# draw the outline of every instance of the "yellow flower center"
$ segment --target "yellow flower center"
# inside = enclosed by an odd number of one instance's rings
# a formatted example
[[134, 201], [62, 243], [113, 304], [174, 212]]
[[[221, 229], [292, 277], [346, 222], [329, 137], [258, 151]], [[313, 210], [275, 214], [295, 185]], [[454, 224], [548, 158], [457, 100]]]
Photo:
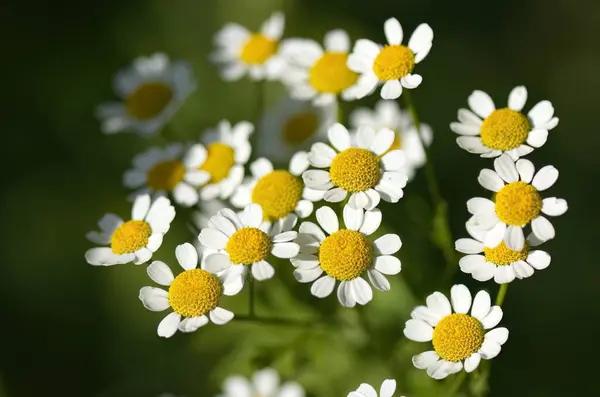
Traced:
[[168, 105], [172, 98], [173, 93], [170, 87], [162, 83], [152, 82], [140, 84], [125, 100], [125, 107], [128, 114], [134, 118], [139, 119], [147, 119], [155, 117]]
[[318, 116], [313, 112], [305, 112], [303, 113], [299, 113], [292, 116], [286, 121], [283, 127], [283, 138], [285, 142], [291, 145], [297, 145], [302, 143], [308, 139], [316, 133], [318, 125]]
[[321, 268], [330, 276], [338, 280], [349, 280], [354, 279], [359, 276], [371, 266], [372, 262], [372, 246], [363, 234], [357, 231], [342, 229], [333, 233], [324, 240], [319, 249], [319, 260]]
[[375, 186], [378, 182], [380, 178], [380, 169], [379, 158], [368, 150], [359, 148], [350, 148], [341, 152], [334, 158], [330, 167], [330, 178], [335, 185], [340, 187], [349, 192], [356, 192], [365, 191]]
[[154, 190], [164, 190], [169, 191], [173, 190], [178, 183], [182, 181], [186, 170], [182, 163], [178, 160], [168, 160], [156, 164], [147, 172], [147, 186]]
[[146, 246], [148, 242], [148, 239], [152, 233], [152, 230], [150, 226], [147, 222], [139, 220], [130, 220], [120, 225], [113, 233], [111, 239], [111, 248], [114, 254], [123, 254], [132, 253]]
[[505, 185], [500, 191], [496, 193], [495, 202], [495, 207], [496, 213], [499, 219], [508, 225], [517, 226], [524, 226], [530, 222], [539, 215], [542, 205], [542, 199], [538, 191], [531, 185], [522, 181], [519, 181]]
[[264, 220], [274, 221], [282, 218], [294, 211], [298, 202], [302, 197], [303, 183], [299, 178], [284, 170], [276, 170], [259, 179], [252, 192], [252, 202], [260, 205], [263, 211]]
[[529, 247], [525, 244], [523, 249], [519, 251], [515, 251], [508, 248], [503, 240], [496, 248], [489, 248], [485, 247], [484, 252], [486, 261], [494, 263], [498, 266], [502, 266], [509, 265], [516, 262], [527, 259]]
[[373, 70], [375, 74], [381, 81], [396, 80], [406, 76], [413, 71], [415, 64], [415, 55], [408, 47], [401, 45], [386, 45], [379, 53], [376, 58], [373, 65]]
[[258, 262], [267, 258], [270, 252], [271, 245], [271, 241], [268, 235], [264, 232], [257, 228], [251, 227], [246, 227], [237, 231], [230, 237], [226, 246], [226, 250], [230, 257], [231, 262], [234, 264], [242, 264], [249, 265], [253, 263]]
[[168, 295], [169, 302], [174, 311], [185, 317], [191, 318], [200, 316], [216, 308], [222, 295], [223, 289], [219, 279], [214, 275], [202, 269], [193, 269], [182, 272], [178, 275], [171, 284], [169, 288]]
[[247, 64], [262, 64], [278, 51], [278, 42], [271, 39], [259, 33], [253, 33], [243, 46], [240, 55], [240, 59]]
[[312, 87], [319, 92], [337, 94], [353, 85], [358, 78], [358, 74], [350, 70], [347, 66], [347, 62], [348, 54], [344, 52], [325, 52], [321, 58], [317, 60], [310, 70], [309, 81]]
[[458, 362], [466, 359], [479, 350], [484, 340], [484, 330], [482, 325], [477, 319], [466, 314], [461, 314], [455, 313], [442, 318], [434, 328], [432, 341], [435, 352], [443, 359], [453, 362]]
[[526, 116], [521, 113], [508, 108], [494, 110], [488, 117], [483, 120], [480, 132], [482, 141], [484, 145], [490, 148], [498, 150], [507, 151], [518, 147], [525, 142], [531, 129], [530, 123]]
[[218, 183], [227, 177], [231, 169], [235, 163], [235, 153], [233, 148], [227, 145], [220, 143], [213, 143], [207, 146], [207, 156], [205, 162], [199, 169], [209, 173], [211, 178], [209, 183]]

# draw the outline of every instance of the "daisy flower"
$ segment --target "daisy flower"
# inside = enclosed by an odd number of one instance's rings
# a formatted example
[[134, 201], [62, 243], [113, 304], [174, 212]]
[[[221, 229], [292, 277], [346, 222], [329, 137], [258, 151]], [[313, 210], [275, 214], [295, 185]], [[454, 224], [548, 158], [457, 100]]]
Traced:
[[301, 101], [289, 98], [278, 103], [273, 109], [265, 113], [262, 117], [257, 131], [258, 135], [255, 149], [258, 156], [266, 157], [277, 163], [288, 162], [294, 153], [300, 150], [309, 150], [312, 144], [323, 139], [327, 136], [327, 130], [337, 121], [337, 103], [326, 106], [314, 106], [308, 101]]
[[164, 262], [155, 261], [147, 267], [148, 276], [157, 284], [168, 287], [168, 292], [161, 288], [147, 286], [140, 289], [139, 298], [147, 309], [153, 311], [162, 311], [172, 308], [173, 312], [169, 314], [159, 323], [157, 331], [159, 336], [168, 338], [174, 335], [177, 330], [184, 332], [193, 332], [208, 323], [210, 319], [214, 324], [221, 325], [228, 323], [235, 316], [232, 312], [219, 307], [220, 298], [224, 295], [232, 295], [236, 293], [219, 277], [205, 270], [197, 268], [198, 262], [198, 256], [195, 248], [190, 243], [185, 243], [176, 247], [175, 254], [178, 262], [184, 271], [180, 273], [175, 277], [169, 267]]
[[375, 106], [373, 110], [366, 108], [359, 108], [350, 114], [350, 124], [353, 129], [357, 129], [363, 126], [368, 126], [377, 130], [384, 128], [391, 129], [395, 134], [395, 138], [390, 150], [394, 150], [398, 149], [404, 151], [406, 162], [402, 169], [407, 175], [410, 181], [413, 177], [416, 169], [422, 167], [426, 161], [426, 157], [421, 138], [427, 147], [431, 144], [433, 137], [433, 133], [431, 128], [428, 124], [420, 123], [421, 139], [419, 136], [408, 111], [401, 110], [395, 101], [380, 100]]
[[503, 312], [500, 306], [491, 306], [491, 297], [486, 291], [479, 291], [473, 300], [471, 294], [465, 285], [454, 285], [451, 290], [451, 303], [443, 293], [435, 292], [426, 298], [426, 306], [418, 306], [411, 312], [411, 319], [407, 321], [403, 332], [406, 337], [417, 342], [432, 342], [433, 350], [413, 356], [412, 360], [415, 367], [419, 369], [425, 369], [428, 375], [435, 379], [443, 379], [449, 375], [459, 372], [464, 368], [467, 373], [474, 371], [479, 365], [481, 359], [492, 359], [500, 353], [502, 345], [507, 341], [509, 333], [508, 329], [503, 327], [495, 328], [502, 319]]
[[506, 152], [515, 160], [544, 145], [548, 136], [548, 131], [556, 127], [559, 121], [558, 117], [553, 117], [554, 109], [551, 103], [546, 100], [537, 103], [526, 116], [522, 112], [527, 99], [527, 89], [523, 86], [517, 86], [510, 92], [508, 100], [508, 107], [496, 109], [493, 101], [487, 93], [477, 90], [469, 96], [468, 103], [471, 110], [459, 108], [458, 115], [459, 122], [450, 123], [451, 130], [460, 135], [457, 139], [457, 144], [468, 152], [479, 154], [483, 157], [497, 157]]
[[206, 257], [204, 266], [208, 270], [221, 276], [235, 284], [238, 291], [243, 287], [249, 266], [253, 277], [257, 280], [262, 281], [273, 277], [275, 269], [268, 261], [270, 255], [280, 258], [291, 258], [299, 253], [299, 245], [293, 241], [298, 233], [292, 230], [296, 223], [297, 219], [296, 215], [291, 214], [275, 223], [271, 226], [263, 223], [264, 216], [260, 204], [250, 204], [243, 211], [239, 217], [233, 210], [225, 209], [220, 211], [210, 219], [209, 226], [201, 231], [198, 239], [205, 248], [204, 253]]
[[105, 266], [128, 263], [141, 264], [147, 262], [155, 251], [161, 246], [164, 234], [166, 234], [175, 215], [175, 210], [166, 197], [159, 197], [152, 201], [149, 195], [143, 195], [136, 198], [133, 204], [131, 220], [125, 222], [117, 215], [110, 213], [104, 215], [98, 224], [101, 230], [100, 232], [92, 231], [86, 235], [87, 239], [94, 243], [104, 245], [110, 245], [110, 247], [99, 247], [88, 250], [85, 254], [86, 261], [91, 265], [98, 266]]
[[[393, 256], [401, 247], [400, 237], [395, 234], [387, 234], [371, 242], [368, 237], [378, 229], [382, 215], [379, 209], [364, 211], [346, 205], [343, 210], [343, 219], [347, 229], [340, 229], [337, 214], [329, 207], [321, 207], [316, 212], [316, 217], [320, 227], [311, 222], [303, 222], [300, 226], [297, 241], [300, 246], [300, 254], [290, 260], [296, 268], [294, 275], [299, 282], [305, 283], [314, 282], [311, 287], [311, 293], [318, 298], [330, 296], [337, 281], [341, 281], [337, 290], [338, 299], [344, 307], [353, 307], [357, 304], [364, 305], [371, 301], [373, 293], [371, 287], [361, 276], [365, 271], [375, 288], [381, 291], [389, 291], [390, 285], [385, 275], [397, 275], [401, 270], [401, 261]], [[324, 271], [324, 276], [320, 277]]]
[[286, 65], [281, 77], [284, 84], [288, 85], [292, 97], [303, 100], [311, 100], [315, 106], [328, 105], [336, 102], [337, 96], [341, 96], [345, 100], [352, 100], [357, 98], [351, 93], [359, 75], [348, 68], [347, 63], [350, 47], [350, 40], [346, 32], [338, 29], [328, 32], [324, 39], [324, 48], [314, 40], [306, 39], [288, 39], [282, 44], [281, 53]]
[[347, 397], [392, 397], [396, 389], [396, 381], [392, 379], [387, 379], [381, 384], [379, 395], [373, 386], [365, 383], [361, 384], [357, 390], [349, 393]]
[[254, 132], [254, 127], [252, 123], [245, 121], [240, 122], [233, 126], [226, 120], [222, 120], [215, 129], [208, 130], [202, 135], [202, 140], [206, 149], [201, 162], [199, 169], [209, 174], [209, 181], [200, 189], [200, 199], [204, 201], [217, 198], [228, 199], [242, 182], [244, 177], [244, 166], [250, 158], [251, 148], [249, 137]]
[[305, 187], [301, 177], [302, 173], [309, 168], [308, 156], [307, 152], [298, 152], [292, 157], [288, 170], [274, 169], [273, 165], [267, 158], [259, 158], [250, 165], [252, 176], [245, 184], [239, 187], [231, 199], [232, 204], [239, 208], [243, 208], [252, 203], [259, 204], [262, 209], [265, 221], [272, 222], [284, 218], [293, 212], [301, 218], [309, 216], [313, 210], [313, 201], [317, 201], [323, 198], [324, 191], [315, 190]]
[[302, 176], [306, 186], [312, 189], [324, 191], [324, 199], [329, 202], [342, 202], [350, 192], [348, 204], [355, 208], [372, 209], [376, 207], [381, 199], [388, 202], [395, 203], [404, 195], [402, 188], [406, 186], [407, 177], [401, 170], [405, 162], [404, 154], [399, 150], [390, 150], [393, 143], [395, 134], [392, 130], [385, 128], [378, 131], [366, 126], [359, 128], [354, 143], [345, 126], [337, 123], [328, 130], [328, 137], [333, 148], [324, 143], [316, 143], [312, 146], [308, 159], [311, 165], [318, 168], [328, 168], [328, 170], [309, 170], [304, 172]]
[[211, 55], [211, 60], [220, 66], [223, 79], [229, 81], [238, 80], [247, 74], [254, 80], [273, 79], [279, 76], [282, 66], [282, 60], [278, 54], [279, 42], [283, 33], [285, 22], [285, 18], [282, 12], [275, 12], [263, 24], [259, 32], [251, 32], [241, 25], [234, 23], [228, 23], [214, 36], [214, 43], [217, 48]]
[[141, 57], [136, 59], [131, 67], [120, 71], [114, 76], [114, 89], [116, 93], [124, 101], [103, 104], [99, 106], [96, 113], [102, 124], [103, 133], [111, 134], [126, 131], [135, 132], [142, 136], [149, 137], [159, 132], [188, 96], [196, 87], [196, 82], [191, 68], [187, 62], [179, 61], [171, 63], [166, 55], [161, 53], [157, 53], [149, 57]]
[[420, 24], [413, 33], [407, 46], [402, 45], [403, 35], [403, 30], [397, 19], [391, 18], [384, 23], [384, 30], [388, 45], [382, 46], [366, 39], [361, 39], [356, 42], [352, 53], [348, 59], [348, 67], [355, 72], [361, 73], [353, 93], [358, 99], [362, 98], [372, 93], [378, 84], [382, 83], [381, 95], [382, 99], [396, 99], [401, 96], [403, 88], [414, 89], [422, 83], [422, 76], [412, 73], [416, 64], [420, 63], [428, 54], [432, 46], [433, 32], [430, 26], [426, 24]]
[[170, 194], [175, 202], [181, 206], [188, 207], [196, 204], [199, 199], [198, 188], [209, 181], [211, 177], [207, 172], [199, 169], [206, 157], [206, 150], [201, 144], [196, 144], [184, 151], [183, 145], [176, 143], [163, 148], [153, 147], [133, 158], [133, 168], [125, 172], [122, 183], [128, 188], [137, 189], [132, 195], [133, 198], [143, 194], [153, 193], [157, 195]]
[[483, 242], [485, 247], [496, 248], [503, 240], [509, 250], [520, 251], [524, 249], [525, 243], [523, 228], [529, 224], [536, 239], [542, 243], [555, 237], [554, 227], [541, 213], [551, 216], [558, 216], [563, 214], [568, 210], [567, 201], [554, 197], [542, 199], [540, 192], [546, 190], [554, 184], [558, 177], [558, 170], [552, 166], [546, 166], [540, 169], [534, 177], [535, 169], [533, 163], [525, 159], [520, 159], [515, 164], [509, 155], [503, 154], [494, 161], [495, 171], [488, 169], [484, 169], [479, 173], [478, 182], [485, 188], [496, 193], [493, 201], [483, 198], [471, 198], [467, 203], [468, 210], [473, 215], [468, 222], [468, 227], [482, 231]]
[[217, 397], [304, 397], [305, 393], [303, 388], [298, 383], [290, 381], [281, 384], [279, 375], [274, 369], [266, 368], [254, 373], [251, 381], [242, 376], [238, 375], [231, 376], [226, 379], [223, 384], [223, 392]]

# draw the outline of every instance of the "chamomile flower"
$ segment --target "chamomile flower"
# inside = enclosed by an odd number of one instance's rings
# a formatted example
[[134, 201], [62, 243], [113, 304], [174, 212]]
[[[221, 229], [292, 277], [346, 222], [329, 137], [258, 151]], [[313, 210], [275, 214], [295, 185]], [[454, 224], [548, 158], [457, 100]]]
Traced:
[[464, 272], [472, 275], [474, 279], [484, 282], [493, 278], [496, 283], [509, 283], [516, 278], [521, 279], [529, 277], [537, 270], [545, 269], [550, 265], [551, 257], [546, 251], [529, 249], [541, 243], [531, 233], [521, 251], [510, 250], [503, 241], [496, 248], [488, 248], [483, 245], [483, 237], [485, 232], [474, 230], [468, 226], [467, 230], [472, 237], [458, 239], [455, 244], [456, 251], [468, 254], [459, 261], [460, 269]]
[[508, 329], [501, 327], [495, 328], [502, 319], [503, 312], [500, 306], [491, 306], [491, 297], [486, 291], [479, 291], [473, 300], [467, 286], [461, 285], [454, 285], [451, 290], [451, 302], [443, 293], [435, 292], [427, 297], [425, 306], [418, 306], [411, 312], [411, 319], [407, 321], [404, 330], [404, 335], [411, 340], [418, 342], [432, 342], [433, 350], [413, 356], [412, 361], [416, 368], [426, 370], [428, 375], [435, 379], [443, 379], [449, 375], [459, 372], [464, 368], [466, 372], [472, 372], [479, 366], [481, 359], [492, 359], [500, 353], [502, 345], [507, 341], [509, 333]]
[[198, 188], [209, 181], [212, 177], [207, 172], [199, 169], [206, 158], [206, 150], [201, 144], [195, 144], [185, 150], [183, 145], [176, 143], [163, 148], [153, 147], [133, 158], [133, 168], [125, 172], [123, 182], [126, 187], [136, 189], [132, 197], [150, 193], [157, 195], [170, 194], [177, 204], [188, 207], [196, 204], [199, 199]]
[[288, 39], [282, 44], [281, 53], [285, 60], [285, 69], [281, 77], [283, 82], [288, 85], [292, 97], [303, 100], [312, 100], [313, 104], [317, 106], [333, 104], [339, 95], [346, 100], [357, 99], [351, 93], [359, 75], [348, 68], [347, 61], [350, 49], [350, 40], [347, 33], [342, 30], [333, 30], [326, 34], [324, 40], [324, 48], [314, 40], [306, 39]]
[[304, 389], [297, 382], [289, 381], [282, 384], [278, 373], [274, 369], [266, 368], [259, 371], [255, 372], [251, 380], [239, 375], [234, 375], [226, 378], [223, 384], [223, 392], [217, 397], [305, 397]]
[[402, 45], [403, 35], [403, 30], [397, 19], [391, 18], [384, 23], [384, 30], [388, 45], [382, 46], [366, 39], [361, 39], [356, 42], [352, 53], [348, 59], [348, 67], [355, 72], [361, 73], [353, 93], [358, 99], [362, 98], [374, 92], [378, 84], [383, 83], [380, 96], [384, 99], [396, 99], [401, 96], [403, 88], [414, 89], [422, 83], [422, 76], [412, 73], [416, 64], [420, 63], [428, 54], [432, 46], [433, 32], [430, 26], [426, 24], [419, 25], [413, 33], [407, 46]]
[[263, 24], [259, 32], [251, 32], [241, 25], [234, 23], [228, 23], [214, 36], [214, 43], [217, 48], [211, 56], [212, 61], [220, 66], [223, 79], [230, 81], [238, 80], [247, 74], [254, 80], [273, 79], [279, 76], [284, 62], [278, 54], [279, 46], [279, 41], [282, 37], [285, 23], [285, 18], [282, 12], [275, 12]]
[[450, 123], [451, 130], [460, 135], [457, 139], [457, 144], [468, 152], [479, 154], [483, 157], [496, 157], [505, 152], [515, 160], [530, 153], [535, 149], [544, 145], [548, 136], [548, 131], [556, 127], [559, 121], [558, 117], [553, 117], [554, 109], [551, 103], [546, 100], [537, 103], [526, 115], [522, 113], [527, 99], [527, 89], [523, 86], [517, 86], [509, 93], [508, 106], [497, 110], [494, 103], [488, 94], [482, 91], [476, 90], [468, 97], [468, 103], [471, 110], [461, 108], [458, 112], [459, 122]]
[[302, 176], [306, 186], [314, 190], [325, 191], [324, 196], [325, 201], [332, 202], [342, 202], [350, 192], [348, 204], [354, 208], [365, 209], [374, 209], [379, 203], [380, 199], [396, 204], [403, 195], [402, 188], [406, 186], [407, 177], [401, 170], [405, 162], [404, 154], [399, 150], [390, 150], [396, 136], [392, 130], [385, 128], [376, 132], [371, 127], [363, 126], [357, 132], [354, 142], [344, 125], [337, 123], [328, 130], [328, 136], [333, 148], [324, 143], [314, 143], [308, 157], [311, 166], [319, 168], [325, 168], [329, 170], [306, 170]]
[[198, 269], [198, 256], [195, 248], [190, 243], [185, 243], [176, 247], [175, 253], [178, 262], [184, 271], [180, 273], [175, 277], [169, 267], [164, 262], [155, 261], [147, 267], [148, 276], [155, 282], [160, 285], [169, 287], [167, 292], [161, 288], [147, 286], [140, 289], [139, 298], [145, 307], [152, 311], [162, 311], [172, 308], [173, 312], [169, 314], [160, 322], [157, 330], [159, 336], [168, 338], [174, 335], [177, 330], [184, 332], [193, 332], [205, 325], [210, 321], [220, 326], [227, 323], [235, 317], [232, 312], [219, 307], [220, 298], [224, 295], [233, 295], [237, 293], [231, 289], [223, 279], [203, 269]]
[[202, 230], [198, 238], [201, 244], [206, 247], [204, 253], [206, 257], [204, 266], [208, 270], [223, 276], [228, 281], [235, 282], [238, 291], [243, 287], [249, 266], [252, 276], [257, 280], [262, 281], [273, 277], [275, 269], [268, 261], [271, 255], [280, 258], [291, 258], [299, 253], [299, 245], [293, 241], [298, 233], [292, 230], [297, 220], [297, 215], [291, 214], [271, 225], [263, 223], [264, 216], [260, 204], [249, 204], [239, 216], [231, 210], [225, 209], [220, 211], [209, 220], [210, 226]]
[[327, 136], [327, 130], [336, 122], [337, 114], [337, 103], [326, 106], [314, 106], [308, 101], [301, 101], [290, 98], [286, 98], [262, 116], [257, 132], [257, 143], [254, 149], [258, 155], [266, 157], [276, 163], [288, 162], [294, 153], [300, 150], [309, 150], [312, 144], [323, 139]]
[[255, 131], [252, 123], [245, 121], [240, 122], [233, 126], [226, 120], [222, 120], [215, 129], [208, 130], [202, 135], [202, 140], [206, 149], [206, 153], [199, 168], [210, 175], [209, 181], [200, 189], [200, 199], [204, 201], [217, 198], [228, 199], [242, 182], [244, 177], [244, 167], [250, 156], [252, 149], [248, 137]]
[[143, 195], [136, 198], [133, 204], [131, 220], [125, 222], [117, 215], [110, 213], [106, 214], [99, 222], [100, 232], [92, 231], [86, 235], [87, 239], [96, 244], [109, 245], [109, 247], [99, 247], [88, 250], [85, 254], [86, 261], [91, 265], [104, 266], [129, 263], [140, 264], [147, 262], [155, 251], [161, 246], [164, 234], [166, 234], [175, 215], [175, 210], [166, 197], [159, 197], [152, 201], [149, 195]]
[[395, 138], [390, 150], [394, 150], [398, 149], [404, 152], [406, 160], [404, 167], [402, 169], [411, 180], [416, 170], [424, 165], [426, 161], [426, 155], [420, 138], [428, 147], [431, 143], [433, 138], [433, 133], [431, 128], [428, 124], [422, 123], [420, 125], [421, 138], [419, 137], [417, 130], [408, 111], [401, 110], [395, 101], [380, 100], [375, 106], [373, 110], [366, 108], [359, 108], [350, 114], [350, 124], [353, 129], [357, 129], [363, 126], [369, 126], [377, 130], [384, 128], [391, 129], [395, 134]]
[[401, 271], [401, 261], [393, 255], [401, 248], [401, 240], [397, 234], [387, 234], [371, 242], [368, 237], [377, 230], [381, 222], [382, 215], [379, 209], [365, 211], [345, 205], [343, 212], [345, 229], [339, 227], [338, 217], [330, 207], [321, 207], [315, 212], [320, 227], [311, 222], [303, 222], [300, 226], [297, 241], [300, 246], [300, 254], [290, 260], [296, 268], [294, 275], [299, 282], [305, 283], [314, 282], [311, 287], [311, 293], [318, 298], [324, 298], [330, 295], [335, 287], [336, 281], [340, 281], [337, 291], [338, 300], [344, 307], [353, 307], [357, 304], [364, 305], [371, 301], [373, 295], [371, 287], [361, 276], [366, 272], [373, 286], [380, 291], [389, 291], [390, 285], [385, 275], [395, 275]]
[[292, 157], [288, 170], [275, 169], [270, 161], [265, 158], [259, 158], [250, 165], [252, 176], [244, 185], [240, 186], [231, 199], [232, 204], [239, 208], [243, 208], [252, 203], [259, 204], [262, 208], [264, 220], [270, 222], [276, 221], [294, 213], [301, 218], [309, 216], [313, 210], [313, 201], [317, 201], [323, 198], [324, 191], [315, 190], [305, 187], [301, 177], [302, 173], [309, 167], [308, 156], [307, 152], [298, 152]]
[[349, 393], [347, 397], [392, 397], [396, 389], [396, 381], [392, 379], [387, 379], [381, 384], [379, 395], [374, 387], [369, 384], [364, 383], [360, 385], [357, 390]]
[[142, 136], [151, 136], [159, 132], [188, 96], [196, 87], [196, 82], [189, 64], [182, 61], [171, 62], [165, 54], [157, 53], [149, 57], [141, 57], [136, 59], [131, 67], [120, 71], [114, 76], [114, 89], [117, 95], [122, 98], [122, 102], [107, 103], [99, 106], [97, 110], [97, 117], [101, 119], [103, 132], [109, 134], [121, 132], [135, 132]]
[[558, 216], [563, 214], [568, 210], [567, 201], [554, 197], [542, 199], [540, 192], [546, 190], [554, 184], [558, 177], [558, 170], [552, 166], [546, 166], [540, 169], [534, 176], [535, 170], [533, 163], [525, 159], [520, 159], [515, 164], [509, 155], [503, 154], [494, 161], [495, 171], [488, 169], [484, 169], [479, 173], [478, 182], [485, 188], [496, 193], [493, 201], [483, 198], [473, 198], [467, 202], [468, 211], [473, 215], [468, 222], [467, 227], [482, 231], [483, 242], [485, 247], [496, 248], [503, 240], [507, 248], [516, 251], [524, 250], [525, 242], [523, 228], [530, 224], [532, 232], [536, 239], [542, 243], [555, 237], [554, 227], [541, 213], [551, 216]]

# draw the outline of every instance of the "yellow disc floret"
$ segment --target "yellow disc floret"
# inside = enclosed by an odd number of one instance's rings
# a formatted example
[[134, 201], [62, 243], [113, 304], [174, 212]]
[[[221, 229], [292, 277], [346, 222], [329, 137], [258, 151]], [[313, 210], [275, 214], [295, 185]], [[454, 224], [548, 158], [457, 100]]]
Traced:
[[174, 311], [187, 318], [197, 317], [211, 311], [217, 307], [223, 291], [222, 285], [216, 276], [204, 270], [198, 269], [193, 269], [182, 272], [178, 275], [171, 284], [169, 288], [168, 295], [169, 302]]
[[249, 265], [253, 263], [258, 262], [267, 258], [270, 252], [271, 245], [271, 241], [268, 235], [264, 232], [257, 228], [251, 227], [246, 227], [237, 231], [230, 237], [226, 246], [226, 250], [230, 257], [231, 262], [234, 264], [242, 264]]
[[526, 116], [521, 113], [508, 108], [494, 110], [488, 117], [483, 120], [480, 131], [482, 141], [484, 145], [490, 148], [498, 150], [507, 151], [518, 147], [525, 142], [531, 129], [530, 123]]
[[269, 38], [262, 34], [258, 33], [253, 33], [243, 46], [240, 55], [240, 59], [247, 64], [262, 64], [278, 51], [278, 42]]
[[330, 168], [330, 176], [331, 180], [335, 185], [340, 187], [349, 192], [356, 192], [365, 191], [373, 187], [379, 182], [380, 176], [380, 167], [379, 158], [371, 152], [365, 149], [357, 148], [349, 148], [339, 153], [332, 161]]
[[330, 276], [338, 280], [352, 280], [359, 276], [371, 266], [372, 262], [372, 246], [363, 234], [357, 231], [342, 229], [333, 233], [324, 240], [321, 245], [318, 252], [320, 267]]
[[379, 53], [376, 58], [373, 65], [373, 70], [375, 74], [381, 81], [396, 80], [406, 76], [413, 71], [415, 64], [415, 55], [408, 47], [401, 45], [387, 45]]
[[113, 233], [111, 239], [111, 248], [114, 254], [123, 254], [132, 253], [148, 245], [148, 239], [152, 233], [152, 230], [150, 226], [147, 222], [139, 220], [130, 220], [120, 225]]
[[170, 87], [162, 83], [154, 82], [149, 83], [144, 83], [138, 86], [125, 100], [125, 107], [128, 114], [134, 118], [139, 119], [148, 119], [156, 116], [168, 105], [172, 98], [173, 93]]
[[173, 190], [178, 183], [182, 181], [186, 170], [182, 163], [178, 160], [168, 160], [156, 164], [147, 172], [147, 186], [154, 190], [164, 190], [169, 191]]
[[455, 313], [442, 318], [434, 328], [432, 342], [435, 351], [442, 359], [453, 362], [458, 362], [466, 359], [479, 350], [484, 340], [484, 330], [482, 325], [477, 319], [466, 314], [461, 314]]
[[489, 248], [485, 247], [484, 252], [486, 261], [496, 264], [498, 266], [502, 266], [509, 265], [516, 262], [527, 259], [529, 248], [526, 242], [524, 247], [521, 251], [516, 251], [509, 249], [503, 241], [496, 247], [494, 248]]
[[216, 143], [209, 144], [207, 150], [207, 156], [205, 162], [199, 169], [208, 172], [211, 178], [209, 183], [218, 183], [227, 177], [231, 169], [235, 163], [235, 153], [233, 148], [222, 143]]
[[358, 74], [350, 70], [347, 65], [348, 54], [343, 52], [325, 52], [319, 60], [317, 60], [310, 70], [309, 79], [309, 83], [317, 92], [337, 94], [352, 86], [358, 78]]
[[308, 139], [316, 133], [318, 125], [318, 116], [313, 112], [305, 112], [303, 113], [299, 113], [292, 116], [286, 121], [282, 128], [283, 138], [285, 142], [291, 145], [297, 145], [302, 143]]
[[263, 211], [264, 220], [273, 221], [283, 218], [294, 211], [298, 202], [302, 197], [303, 184], [301, 179], [284, 170], [276, 170], [259, 179], [252, 192], [252, 202], [260, 205]]
[[500, 191], [496, 193], [495, 202], [495, 207], [496, 213], [499, 219], [508, 225], [523, 227], [538, 216], [541, 210], [542, 204], [542, 199], [538, 191], [531, 185], [522, 181], [518, 181], [504, 186]]

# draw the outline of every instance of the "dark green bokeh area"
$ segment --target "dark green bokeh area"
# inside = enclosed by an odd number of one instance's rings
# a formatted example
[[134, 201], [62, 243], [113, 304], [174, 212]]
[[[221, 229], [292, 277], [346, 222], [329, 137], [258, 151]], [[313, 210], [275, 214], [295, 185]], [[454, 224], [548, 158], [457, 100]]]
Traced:
[[[113, 99], [112, 74], [136, 57], [159, 51], [191, 61], [198, 80], [198, 89], [170, 123], [170, 136], [180, 140], [195, 139], [203, 129], [225, 118], [235, 121], [253, 118], [255, 88], [250, 82], [224, 83], [207, 60], [213, 33], [230, 20], [255, 28], [274, 10], [283, 10], [287, 17], [286, 36], [307, 36], [320, 41], [327, 30], [344, 27], [354, 39], [366, 37], [383, 42], [383, 21], [393, 15], [403, 23], [406, 38], [420, 22], [428, 22], [435, 31], [434, 48], [418, 70], [425, 82], [413, 94], [422, 120], [434, 126], [433, 159], [448, 206], [454, 237], [465, 237], [466, 199], [489, 194], [476, 183], [479, 170], [493, 164], [458, 148], [449, 126], [473, 89], [484, 89], [501, 105], [514, 85], [525, 84], [529, 90], [528, 110], [537, 100], [551, 99], [560, 122], [545, 146], [528, 157], [539, 167], [550, 163], [560, 169], [559, 181], [547, 194], [568, 199], [570, 211], [554, 221], [558, 237], [543, 247], [552, 254], [552, 266], [528, 279], [510, 284], [502, 324], [510, 328], [510, 338], [492, 365], [491, 396], [561, 397], [597, 390], [600, 271], [597, 261], [597, 192], [600, 138], [598, 132], [600, 48], [595, 41], [600, 35], [600, 3], [594, 0], [418, 1], [301, 0], [99, 1], [23, 1], [3, 8], [0, 29], [3, 38], [2, 157], [0, 304], [1, 310], [0, 396], [154, 396], [167, 391], [189, 396], [214, 396], [223, 377], [232, 372], [251, 373], [250, 368], [275, 363], [287, 377], [296, 376], [320, 397], [341, 397], [364, 381], [377, 383], [394, 373], [408, 373], [397, 388], [409, 397], [445, 396], [443, 386], [420, 388], [418, 384], [429, 382], [404, 356], [427, 349], [429, 345], [403, 342], [402, 329], [410, 309], [433, 287], [448, 291], [451, 285], [440, 285], [443, 259], [415, 220], [419, 197], [427, 201], [423, 172], [406, 190], [406, 199], [384, 210], [405, 243], [401, 251], [404, 269], [388, 294], [378, 293], [364, 310], [339, 310], [335, 296], [321, 302], [309, 295], [309, 287], [294, 282], [290, 268], [279, 267], [277, 280], [259, 285], [259, 312], [314, 318], [318, 310], [331, 316], [337, 311], [347, 325], [346, 330], [298, 329], [235, 323], [223, 328], [209, 326], [190, 336], [179, 334], [168, 340], [158, 339], [155, 329], [163, 314], [147, 312], [137, 298], [139, 288], [150, 284], [143, 266], [91, 267], [84, 262], [84, 251], [92, 246], [84, 237], [106, 211], [127, 215], [131, 209], [120, 181], [134, 154], [152, 145], [166, 143], [160, 136], [148, 141], [131, 134], [104, 136], [92, 114], [97, 104]], [[175, 267], [173, 248], [190, 237], [180, 216], [157, 256]], [[415, 302], [402, 294], [403, 281], [430, 280]], [[498, 286], [457, 275], [455, 281], [465, 282], [475, 291], [483, 287], [495, 295]], [[244, 290], [230, 305], [243, 313], [247, 296]], [[368, 317], [375, 329], [365, 330], [358, 325], [359, 312]], [[278, 100], [284, 91], [273, 85], [268, 94], [269, 104]], [[279, 350], [283, 344], [294, 345], [293, 352]], [[376, 96], [360, 102], [373, 105]]]

